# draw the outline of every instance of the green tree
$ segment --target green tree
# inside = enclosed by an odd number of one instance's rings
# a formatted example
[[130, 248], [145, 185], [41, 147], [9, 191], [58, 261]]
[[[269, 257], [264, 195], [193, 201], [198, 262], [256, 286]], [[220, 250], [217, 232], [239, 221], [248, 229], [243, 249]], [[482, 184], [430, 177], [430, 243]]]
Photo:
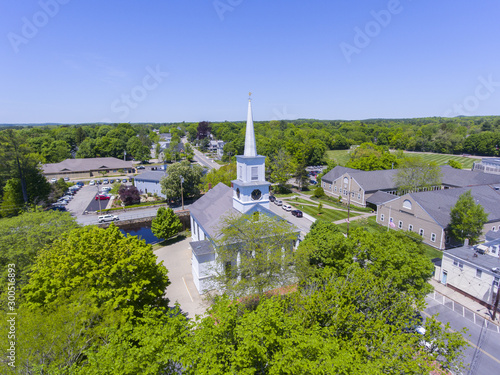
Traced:
[[191, 165], [190, 161], [181, 161], [183, 162], [171, 164], [168, 168], [168, 174], [160, 182], [162, 189], [162, 193], [166, 195], [170, 199], [181, 199], [181, 176], [183, 177], [184, 181], [182, 185], [184, 197], [196, 197], [200, 195], [200, 184], [201, 182], [203, 169], [200, 165], [196, 164]]
[[159, 238], [166, 240], [178, 234], [182, 229], [182, 224], [178, 216], [174, 212], [171, 208], [160, 207], [157, 212], [156, 217], [152, 220], [152, 224], [151, 229], [154, 235]]
[[325, 196], [324, 190], [321, 186], [317, 186], [319, 187], [315, 188], [313, 195], [317, 198], [321, 198], [321, 197]]
[[476, 204], [476, 203], [470, 189], [464, 193], [461, 194], [450, 213], [450, 229], [453, 236], [462, 243], [468, 238], [471, 244], [476, 244], [483, 230], [484, 225], [488, 219], [488, 215], [480, 204]]
[[293, 246], [299, 234], [287, 221], [256, 212], [253, 216], [242, 215], [236, 216], [229, 215], [221, 219], [218, 239], [215, 244], [216, 258], [216, 265], [213, 270], [215, 274], [213, 281], [214, 288], [234, 297], [250, 295], [254, 293], [261, 294], [269, 290], [287, 285], [293, 282], [294, 274], [293, 261], [294, 257]]
[[133, 137], [128, 140], [126, 148], [127, 148], [127, 153], [132, 156], [135, 160], [145, 161], [149, 161], [151, 157], [150, 152], [150, 148], [142, 143], [138, 137]]
[[231, 181], [236, 179], [237, 176], [236, 171], [236, 163], [225, 165], [218, 169], [212, 169], [205, 175], [204, 180], [204, 190], [207, 191], [209, 190], [209, 183], [213, 189], [218, 183], [223, 183], [228, 186], [231, 186]]
[[271, 171], [271, 181], [277, 183], [282, 187], [286, 185], [288, 180], [292, 177], [294, 170], [295, 166], [292, 158], [290, 154], [286, 150], [280, 149], [274, 156], [271, 161], [269, 167]]
[[28, 280], [28, 274], [37, 256], [42, 249], [60, 237], [65, 233], [78, 227], [75, 219], [68, 213], [63, 213], [52, 211], [46, 212], [36, 212], [24, 213], [19, 216], [11, 218], [5, 218], [0, 220], [0, 286], [2, 293], [7, 289], [3, 287], [7, 279], [6, 275], [8, 270], [7, 264], [16, 264], [16, 284], [19, 289], [26, 285]]
[[441, 172], [439, 166], [433, 162], [429, 163], [418, 157], [408, 157], [400, 162], [398, 171], [395, 177], [395, 182], [401, 192], [416, 192], [423, 189], [441, 185]]
[[73, 230], [56, 240], [51, 245], [40, 252], [32, 269], [29, 283], [24, 289], [26, 300], [32, 307], [43, 306], [60, 298], [67, 298], [77, 290], [84, 288], [90, 297], [95, 299], [98, 306], [118, 308], [127, 316], [140, 312], [145, 305], [167, 307], [168, 301], [164, 296], [165, 289], [170, 284], [167, 273], [161, 262], [157, 264], [151, 246], [133, 236], [124, 236], [117, 227], [112, 224], [107, 230], [94, 227], [86, 227]]
[[455, 160], [451, 159], [446, 163], [453, 168], [458, 169], [462, 169], [462, 164], [459, 162]]

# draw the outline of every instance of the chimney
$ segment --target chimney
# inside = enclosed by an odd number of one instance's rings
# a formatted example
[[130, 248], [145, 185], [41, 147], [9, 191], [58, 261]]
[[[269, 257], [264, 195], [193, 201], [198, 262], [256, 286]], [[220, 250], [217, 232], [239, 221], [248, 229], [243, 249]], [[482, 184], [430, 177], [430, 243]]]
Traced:
[[210, 191], [212, 187], [212, 185], [210, 182], [208, 185], [208, 190]]
[[469, 246], [469, 240], [467, 237], [464, 242], [464, 246]]

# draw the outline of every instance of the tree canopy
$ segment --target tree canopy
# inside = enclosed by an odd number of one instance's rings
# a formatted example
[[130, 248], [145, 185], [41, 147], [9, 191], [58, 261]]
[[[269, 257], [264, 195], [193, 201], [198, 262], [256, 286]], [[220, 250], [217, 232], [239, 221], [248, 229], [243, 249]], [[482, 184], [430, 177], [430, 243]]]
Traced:
[[395, 177], [395, 182], [401, 192], [416, 192], [426, 188], [429, 188], [441, 185], [441, 172], [439, 166], [434, 162], [429, 163], [418, 157], [408, 157], [400, 161], [397, 175]]
[[167, 170], [167, 176], [163, 178], [160, 182], [162, 189], [162, 193], [166, 195], [170, 199], [181, 199], [181, 175], [185, 181], [182, 184], [184, 198], [191, 197], [196, 197], [200, 195], [200, 185], [204, 168], [197, 164], [192, 164], [188, 161], [184, 160], [184, 161], [170, 165]]
[[27, 302], [34, 307], [43, 306], [58, 299], [67, 297], [80, 288], [86, 288], [89, 295], [96, 300], [98, 305], [121, 310], [125, 314], [132, 314], [146, 305], [157, 306], [167, 306], [168, 300], [164, 298], [165, 289], [170, 284], [166, 270], [161, 263], [157, 264], [151, 246], [133, 236], [124, 236], [117, 227], [111, 224], [109, 228], [86, 227], [75, 229], [55, 240], [51, 245], [40, 252], [30, 274], [30, 281], [24, 289]]
[[182, 224], [178, 216], [174, 212], [171, 208], [160, 207], [157, 212], [156, 217], [152, 221], [151, 225], [151, 229], [154, 235], [159, 238], [164, 239], [168, 239], [174, 236], [179, 233], [182, 229]]
[[453, 236], [462, 243], [468, 238], [471, 244], [476, 244], [483, 230], [484, 225], [488, 219], [488, 215], [480, 204], [476, 203], [470, 189], [464, 193], [461, 194], [450, 213], [450, 228]]
[[235, 216], [229, 215], [220, 220], [218, 231], [219, 235], [216, 241], [216, 264], [213, 270], [216, 275], [214, 279], [214, 288], [223, 291], [233, 297], [244, 296], [254, 293], [261, 294], [268, 290], [288, 285], [294, 280], [294, 271], [293, 264], [294, 254], [293, 247], [298, 235], [287, 221], [261, 213], [255, 212], [252, 216], [242, 215]]

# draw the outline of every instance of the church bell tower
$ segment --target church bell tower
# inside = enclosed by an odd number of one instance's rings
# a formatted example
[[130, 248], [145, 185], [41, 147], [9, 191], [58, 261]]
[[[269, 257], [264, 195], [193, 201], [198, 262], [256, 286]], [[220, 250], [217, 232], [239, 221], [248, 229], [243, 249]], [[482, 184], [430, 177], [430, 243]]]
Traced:
[[269, 209], [269, 189], [270, 183], [265, 180], [265, 156], [257, 155], [254, 128], [253, 122], [251, 98], [249, 96], [248, 105], [248, 110], [246, 126], [244, 155], [237, 155], [237, 179], [232, 181], [233, 189], [233, 207], [242, 213], [246, 213], [251, 208], [257, 204]]

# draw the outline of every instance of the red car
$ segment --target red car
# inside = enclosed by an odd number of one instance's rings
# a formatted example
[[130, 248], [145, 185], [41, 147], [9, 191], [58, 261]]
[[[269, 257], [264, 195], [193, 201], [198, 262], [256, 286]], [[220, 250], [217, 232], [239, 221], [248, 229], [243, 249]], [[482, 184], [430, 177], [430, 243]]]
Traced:
[[96, 195], [95, 200], [109, 200], [110, 198], [109, 196], [100, 194], [101, 195]]

